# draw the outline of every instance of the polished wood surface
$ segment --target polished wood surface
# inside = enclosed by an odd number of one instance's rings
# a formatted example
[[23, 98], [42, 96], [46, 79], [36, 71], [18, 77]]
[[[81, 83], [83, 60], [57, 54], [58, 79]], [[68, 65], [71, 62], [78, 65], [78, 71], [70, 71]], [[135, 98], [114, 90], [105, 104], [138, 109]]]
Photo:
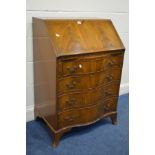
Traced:
[[103, 100], [109, 98], [107, 97], [117, 96], [119, 92], [118, 93], [119, 83], [118, 81], [107, 84], [107, 85], [99, 87], [98, 87], [94, 89], [78, 91], [73, 92], [61, 95], [58, 98], [59, 107], [59, 111], [66, 110], [66, 109], [82, 107], [88, 106], [94, 104], [100, 100]]
[[58, 56], [65, 55], [71, 55], [87, 53], [99, 51], [106, 51], [120, 49], [124, 48], [123, 44], [119, 38], [117, 33], [111, 21], [112, 20], [82, 20], [78, 19], [80, 20], [45, 20], [45, 23], [49, 32], [49, 34], [56, 48], [56, 52]]
[[79, 55], [78, 57], [73, 56], [68, 58], [69, 57], [61, 58], [59, 62], [59, 71], [60, 77], [70, 75], [76, 75], [80, 74], [93, 73], [99, 71], [101, 71], [112, 68], [113, 67], [122, 67], [123, 61], [123, 56], [124, 56], [122, 52], [118, 52], [116, 53], [98, 54], [92, 54], [88, 56], [89, 55], [84, 56]]
[[120, 79], [121, 71], [121, 69], [113, 69], [113, 70], [102, 72], [98, 72], [95, 74], [91, 74], [76, 76], [71, 76], [63, 78], [59, 80], [58, 81], [58, 93], [61, 94], [62, 94], [75, 91], [81, 91], [86, 89], [92, 89], [100, 86], [103, 85], [107, 84], [112, 81], [116, 81]]
[[111, 98], [108, 100], [100, 101], [99, 103], [85, 107], [86, 108], [79, 108], [78, 110], [74, 108], [74, 109], [69, 110], [65, 110], [65, 111], [59, 114], [59, 126], [60, 128], [67, 127], [72, 127], [87, 123], [92, 122], [93, 122], [99, 118], [104, 116], [104, 114], [116, 113], [116, 104], [117, 98]]
[[105, 117], [110, 117], [114, 125], [117, 121], [117, 104], [119, 92], [123, 62], [124, 54], [125, 49], [111, 21], [111, 20], [69, 20], [54, 20], [33, 18], [33, 38], [34, 60], [34, 77], [35, 99], [35, 116], [43, 119], [52, 131], [54, 135], [53, 138], [53, 145], [55, 148], [58, 144], [62, 135], [73, 127], [88, 125], [93, 123]]
[[[44, 23], [42, 20], [35, 20], [34, 18], [33, 23], [33, 48], [34, 68], [34, 84], [35, 104], [35, 118], [39, 115], [44, 116], [45, 118], [51, 125], [56, 131], [57, 127], [57, 111], [56, 106], [57, 108], [56, 101], [57, 103], [56, 90], [56, 71], [57, 61], [54, 53], [53, 52], [53, 46], [50, 42], [49, 36], [47, 31], [43, 31], [45, 30]], [[43, 38], [41, 32], [45, 33]]]

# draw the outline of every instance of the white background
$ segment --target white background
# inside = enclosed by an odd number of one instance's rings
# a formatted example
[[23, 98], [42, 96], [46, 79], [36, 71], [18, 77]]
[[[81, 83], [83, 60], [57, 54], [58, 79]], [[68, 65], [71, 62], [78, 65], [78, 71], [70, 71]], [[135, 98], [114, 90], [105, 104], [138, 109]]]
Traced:
[[128, 92], [129, 82], [129, 77], [128, 70], [129, 60], [128, 56], [129, 50], [128, 36], [129, 32], [128, 29], [129, 25], [128, 18], [128, 0], [77, 0], [79, 1], [67, 0], [27, 0], [26, 23], [27, 30], [26, 33], [26, 65], [27, 69], [26, 90], [27, 94], [26, 98], [27, 106], [27, 121], [32, 120], [33, 120], [34, 116], [34, 91], [33, 82], [34, 84], [33, 77], [33, 54], [32, 31], [32, 17], [36, 17], [57, 18], [100, 18], [107, 19], [105, 18], [112, 19], [112, 20], [124, 44], [126, 48], [124, 63], [122, 77], [120, 90], [120, 94], [123, 94]]
[[[25, 63], [26, 57], [26, 38], [25, 40], [26, 32], [26, 25], [25, 4], [20, 0], [15, 0], [13, 1], [5, 1], [1, 2], [0, 9], [1, 13], [0, 14], [1, 23], [0, 34], [1, 34], [0, 41], [0, 102], [0, 121], [1, 125], [0, 130], [0, 141], [1, 143], [0, 154], [5, 155], [26, 155], [26, 127], [25, 125], [26, 117], [26, 67]], [[130, 32], [130, 99], [130, 108], [129, 112], [130, 128], [129, 134], [130, 138], [130, 155], [154, 155], [155, 153], [154, 145], [155, 133], [155, 126], [154, 122], [155, 118], [155, 98], [154, 100], [155, 76], [154, 70], [155, 62], [154, 40], [155, 30], [155, 23], [154, 19], [155, 11], [153, 1], [130, 0], [130, 20], [129, 24]]]

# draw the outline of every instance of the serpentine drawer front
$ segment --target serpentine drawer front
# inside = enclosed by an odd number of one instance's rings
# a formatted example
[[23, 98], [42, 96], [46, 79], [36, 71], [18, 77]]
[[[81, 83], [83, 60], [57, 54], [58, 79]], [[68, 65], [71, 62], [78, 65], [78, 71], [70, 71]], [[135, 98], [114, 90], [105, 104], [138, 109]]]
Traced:
[[60, 94], [69, 92], [78, 91], [86, 89], [90, 89], [98, 87], [102, 85], [108, 84], [109, 83], [113, 81], [119, 81], [121, 73], [121, 70], [119, 69], [114, 69], [112, 70], [111, 70], [103, 72], [98, 72], [94, 74], [90, 74], [78, 76], [72, 76], [64, 78], [60, 80], [58, 80], [58, 93], [60, 93]]
[[58, 144], [62, 135], [73, 127], [77, 127], [94, 123], [105, 117], [110, 117], [114, 125], [117, 121], [117, 104], [119, 93], [124, 54], [125, 49], [111, 21], [112, 20], [99, 20], [91, 19], [76, 20], [58, 19], [60, 20], [52, 19], [45, 19], [33, 18], [33, 40], [34, 62], [34, 79], [35, 101], [35, 117], [39, 117], [43, 119], [54, 134], [53, 145], [55, 148]]
[[84, 91], [74, 92], [69, 93], [58, 96], [58, 107], [59, 111], [61, 111], [72, 108], [77, 107], [81, 107], [88, 106], [94, 104], [100, 100], [103, 100], [110, 97], [114, 96], [118, 96], [119, 90], [118, 91], [119, 86], [119, 82], [112, 82], [105, 86], [101, 86], [91, 90], [92, 89]]

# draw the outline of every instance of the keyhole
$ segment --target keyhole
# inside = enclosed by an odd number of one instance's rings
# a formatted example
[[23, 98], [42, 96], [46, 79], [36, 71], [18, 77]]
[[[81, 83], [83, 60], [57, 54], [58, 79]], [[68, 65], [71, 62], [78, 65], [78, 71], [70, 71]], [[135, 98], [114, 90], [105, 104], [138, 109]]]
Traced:
[[82, 24], [82, 21], [77, 21], [77, 24], [80, 24], [78, 25]]
[[60, 37], [60, 34], [56, 33], [56, 35], [55, 33], [56, 37]]
[[82, 68], [82, 64], [79, 64], [79, 68]]

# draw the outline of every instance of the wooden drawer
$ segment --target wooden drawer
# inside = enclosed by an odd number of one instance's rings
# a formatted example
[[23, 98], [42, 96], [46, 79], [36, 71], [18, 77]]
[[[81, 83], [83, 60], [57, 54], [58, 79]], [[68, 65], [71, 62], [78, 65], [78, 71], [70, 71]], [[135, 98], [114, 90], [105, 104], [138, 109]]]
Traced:
[[96, 96], [94, 98], [98, 100], [99, 98], [99, 100], [103, 100], [109, 98], [113, 96], [117, 96], [119, 93], [119, 82], [113, 82], [109, 84], [104, 86], [105, 87], [100, 87], [96, 93], [94, 95]]
[[61, 79], [58, 82], [58, 93], [61, 94], [69, 92], [76, 91], [85, 90], [89, 88], [93, 88], [101, 86], [109, 83], [113, 81], [119, 81], [121, 77], [121, 70], [122, 69], [118, 68], [116, 69], [115, 69], [99, 72], [91, 74], [84, 75], [78, 76], [72, 76]]
[[113, 53], [111, 54], [107, 54], [97, 59], [95, 59], [92, 61], [91, 62], [91, 72], [97, 72], [109, 70], [115, 68], [122, 68], [123, 60], [123, 53]]
[[62, 69], [63, 75], [71, 75], [80, 74], [87, 73], [91, 72], [91, 67], [90, 69], [91, 65], [90, 67], [90, 62], [85, 60], [86, 61], [82, 60], [77, 61], [75, 60], [71, 60], [64, 62], [62, 65]]
[[76, 109], [65, 111], [58, 116], [59, 128], [60, 128], [72, 125], [77, 125], [82, 124], [93, 121], [97, 119], [99, 115], [98, 113], [100, 109], [99, 105], [96, 105], [91, 107], [80, 109]]
[[101, 102], [100, 107], [100, 115], [102, 116], [103, 113], [108, 113], [113, 111], [117, 111], [117, 105], [118, 97], [112, 97], [105, 99]]
[[72, 108], [77, 108], [86, 106], [91, 105], [93, 101], [93, 97], [94, 91], [87, 91], [89, 92], [85, 92], [81, 93], [83, 92], [77, 93], [77, 92], [69, 94], [62, 95], [58, 97], [58, 104], [59, 102], [58, 107], [60, 112], [64, 110], [66, 110]]
[[108, 57], [105, 62], [104, 67], [105, 70], [108, 69], [112, 68], [115, 67], [113, 68], [118, 67], [122, 67], [123, 63], [123, 59], [124, 55], [123, 53], [111, 53], [113, 54], [109, 54]]
[[67, 77], [58, 81], [58, 93], [61, 94], [69, 92], [81, 90], [86, 89], [88, 89], [90, 86], [91, 88], [90, 77], [89, 75], [86, 75], [84, 76], [80, 77], [82, 76]]
[[123, 53], [114, 53], [110, 54], [99, 55], [89, 56], [80, 56], [72, 58], [70, 58], [63, 60], [60, 59], [59, 62], [58, 66], [59, 70], [58, 72], [60, 76], [75, 75], [84, 74], [93, 73], [99, 71], [106, 70], [115, 67], [122, 67], [123, 61]]
[[58, 122], [59, 128], [61, 128], [74, 125], [80, 125], [90, 123], [97, 120], [98, 119], [104, 115], [104, 114], [116, 111], [117, 98], [112, 98], [109, 100], [107, 100], [92, 106], [84, 108], [68, 110], [63, 112], [58, 115]]
[[103, 85], [105, 85], [112, 82], [117, 81], [119, 81], [121, 78], [121, 69], [119, 68], [115, 68], [117, 69], [113, 69], [101, 72], [98, 72], [94, 74], [90, 75], [91, 86], [92, 88], [99, 87]]

